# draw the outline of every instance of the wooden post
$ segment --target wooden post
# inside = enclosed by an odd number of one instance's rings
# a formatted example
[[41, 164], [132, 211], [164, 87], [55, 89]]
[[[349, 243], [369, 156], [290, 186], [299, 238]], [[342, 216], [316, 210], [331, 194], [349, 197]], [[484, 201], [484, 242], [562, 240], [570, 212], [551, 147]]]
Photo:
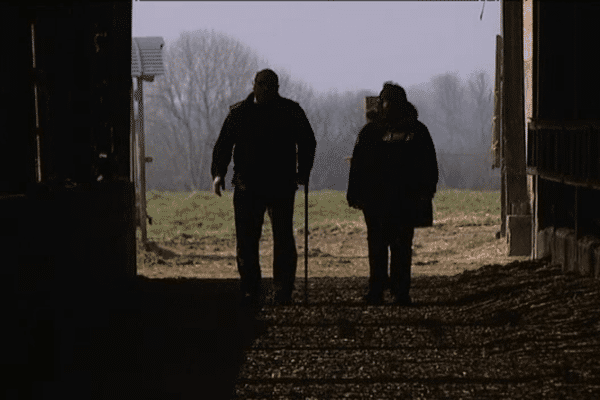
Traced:
[[[36, 154], [36, 181], [41, 183], [43, 178], [42, 174], [41, 157], [41, 145], [42, 139], [41, 134], [39, 113], [38, 94], [38, 87], [39, 83], [37, 77], [33, 79], [34, 102], [35, 112], [35, 132]], [[31, 22], [30, 26], [31, 26], [32, 70], [34, 72], [38, 71], [36, 64], [35, 30], [35, 23]]]
[[506, 237], [506, 225], [507, 211], [506, 213], [507, 208], [506, 203], [507, 203], [506, 194], [506, 178], [505, 169], [503, 165], [501, 168], [501, 224], [500, 237]]
[[496, 35], [496, 59], [495, 78], [494, 101], [494, 112], [492, 122], [492, 143], [493, 159], [492, 168], [500, 168], [501, 172], [501, 222], [500, 237], [506, 237], [506, 207], [505, 184], [503, 165], [503, 149], [501, 128], [502, 126], [502, 113], [501, 109], [502, 101], [502, 40], [502, 36]]
[[[532, 29], [532, 67], [532, 81], [531, 85], [532, 91], [532, 120], [539, 118], [539, 99], [538, 101], [539, 89], [538, 81], [539, 73], [539, 32], [538, 28], [539, 10], [539, 1], [532, 1], [532, 11], [531, 9], [532, 19], [531, 25]], [[539, 175], [534, 175], [534, 204], [533, 227], [533, 253], [535, 258], [540, 257], [539, 232], [547, 227], [547, 207], [545, 200], [542, 196], [542, 191], [544, 183]], [[538, 161], [538, 166], [541, 156], [539, 153], [539, 146], [537, 143], [535, 151], [537, 153]]]
[[368, 96], [366, 97], [365, 98], [365, 113], [366, 121], [368, 122], [372, 122], [368, 117], [368, 112], [377, 105], [378, 100], [379, 96]]
[[136, 118], [134, 110], [134, 97], [136, 94], [132, 79], [130, 89], [130, 152], [130, 180], [135, 183], [136, 177], [136, 166], [135, 168], [136, 160]]
[[509, 255], [530, 255], [531, 249], [531, 228], [527, 229], [526, 218], [530, 216], [526, 169], [524, 103], [524, 70], [523, 47], [523, 1], [508, 1], [504, 0], [502, 4], [503, 24], [503, 70], [502, 113], [503, 159], [505, 168], [506, 184], [506, 198], [507, 214], [514, 214], [508, 218], [515, 221], [513, 232], [508, 221], [507, 226], [509, 241]]
[[145, 154], [144, 131], [144, 118], [143, 95], [143, 77], [139, 76], [137, 79], [137, 89], [138, 109], [138, 113], [136, 134], [138, 141], [138, 156], [137, 161], [139, 169], [140, 183], [140, 212], [139, 216], [140, 220], [140, 226], [142, 238], [142, 243], [145, 248], [147, 244], [146, 215], [146, 197], [145, 174]]
[[504, 87], [502, 91], [503, 103], [502, 111], [503, 117], [503, 127], [502, 131], [504, 139], [504, 158], [506, 169], [508, 204], [524, 202], [527, 200], [525, 144], [524, 97], [523, 47], [523, 12], [522, 1], [503, 1], [503, 27], [505, 39], [503, 48], [504, 80]]
[[580, 219], [580, 191], [581, 189], [577, 186], [575, 186], [574, 189], [574, 227], [575, 235], [577, 240], [581, 239], [582, 235], [582, 229]]

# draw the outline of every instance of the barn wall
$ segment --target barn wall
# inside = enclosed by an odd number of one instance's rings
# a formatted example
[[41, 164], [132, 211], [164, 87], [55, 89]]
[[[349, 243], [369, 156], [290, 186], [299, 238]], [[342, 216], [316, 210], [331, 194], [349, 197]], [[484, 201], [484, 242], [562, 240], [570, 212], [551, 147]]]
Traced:
[[11, 40], [4, 40], [2, 51], [3, 55], [0, 59], [0, 72], [4, 78], [0, 90], [0, 147], [0, 193], [5, 195], [12, 194], [21, 194], [25, 192], [28, 183], [34, 182], [36, 178], [35, 163], [35, 144], [34, 139], [35, 115], [33, 106], [34, 94], [30, 78], [31, 62], [31, 49], [26, 45], [30, 40], [30, 32], [27, 22], [19, 20], [19, 9], [15, 7], [9, 7], [2, 2], [2, 26], [4, 37]]
[[600, 101], [597, 95], [600, 89], [600, 78], [594, 70], [592, 58], [599, 52], [600, 46], [595, 36], [595, 22], [600, 16], [600, 4], [573, 2], [535, 2], [533, 9], [534, 18], [532, 22], [533, 35], [532, 84], [532, 120], [528, 125], [527, 151], [528, 171], [533, 183], [535, 211], [534, 237], [535, 247], [534, 257], [551, 256], [553, 261], [561, 264], [565, 270], [600, 276], [600, 260], [596, 251], [600, 244], [600, 214], [597, 206], [600, 200]]
[[[524, 65], [524, 76], [525, 80], [524, 85], [525, 89], [524, 93], [525, 115], [525, 120], [527, 124], [533, 117], [533, 0], [523, 0], [523, 43]], [[531, 175], [527, 175], [527, 185], [529, 200], [529, 204], [530, 210], [533, 210], [535, 205], [535, 198], [534, 177]], [[526, 128], [526, 140], [528, 140], [528, 131]]]
[[[15, 7], [3, 2], [0, 17], [5, 46], [0, 64], [5, 78], [2, 90], [1, 124], [0, 213], [1, 249], [7, 256], [0, 270], [3, 284], [21, 293], [33, 293], [39, 290], [57, 292], [93, 285], [109, 290], [109, 286], [135, 276], [134, 188], [130, 176], [129, 120], [131, 73], [131, 2], [73, 3], [72, 7], [36, 6], [28, 3]], [[39, 158], [35, 137], [39, 137]], [[35, 47], [35, 69], [32, 61]]]

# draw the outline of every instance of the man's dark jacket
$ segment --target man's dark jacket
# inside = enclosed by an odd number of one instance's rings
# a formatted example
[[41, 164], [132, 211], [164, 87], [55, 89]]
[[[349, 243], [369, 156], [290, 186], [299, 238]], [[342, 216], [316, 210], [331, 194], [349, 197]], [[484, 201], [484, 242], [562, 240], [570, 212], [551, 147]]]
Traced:
[[271, 104], [261, 105], [254, 103], [254, 93], [251, 93], [246, 99], [232, 106], [230, 112], [226, 118], [213, 150], [211, 172], [213, 179], [218, 175], [224, 179], [233, 153], [234, 169], [232, 184], [237, 187], [253, 188], [271, 193], [280, 193], [298, 189], [297, 178], [303, 183], [308, 180], [314, 161], [316, 146], [315, 136], [305, 113], [297, 102], [278, 96]]
[[[405, 217], [407, 221], [414, 217], [416, 200], [422, 196], [432, 198], [435, 193], [439, 175], [436, 153], [431, 136], [425, 125], [418, 121], [418, 113], [412, 104], [407, 102], [405, 112], [410, 116], [409, 120], [399, 125], [390, 127], [376, 114], [373, 121], [365, 125], [358, 135], [352, 156], [347, 195], [349, 205], [368, 211], [384, 215]], [[398, 131], [392, 138], [387, 133], [391, 130]]]

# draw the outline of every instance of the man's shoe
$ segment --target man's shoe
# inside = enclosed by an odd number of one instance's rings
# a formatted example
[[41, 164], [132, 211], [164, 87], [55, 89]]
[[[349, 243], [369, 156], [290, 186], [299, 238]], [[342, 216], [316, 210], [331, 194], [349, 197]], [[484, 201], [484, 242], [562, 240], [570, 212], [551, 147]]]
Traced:
[[292, 304], [292, 302], [291, 295], [285, 295], [281, 293], [277, 293], [274, 297], [273, 304], [277, 306], [287, 306]]
[[260, 310], [262, 308], [263, 304], [262, 297], [258, 294], [248, 293], [244, 293], [242, 297], [241, 303], [242, 307], [247, 308], [251, 308], [256, 310]]
[[292, 300], [290, 299], [274, 299], [274, 300], [273, 304], [276, 306], [287, 306], [292, 305]]
[[401, 295], [397, 296], [394, 296], [394, 300], [393, 300], [392, 304], [402, 306], [410, 306], [413, 304], [411, 299], [409, 295]]
[[292, 297], [293, 287], [291, 290], [283, 288], [283, 285], [278, 283], [274, 283], [273, 298], [273, 305], [292, 305]]
[[367, 304], [372, 305], [379, 305], [383, 304], [383, 294], [375, 294], [369, 293], [363, 297], [363, 299]]

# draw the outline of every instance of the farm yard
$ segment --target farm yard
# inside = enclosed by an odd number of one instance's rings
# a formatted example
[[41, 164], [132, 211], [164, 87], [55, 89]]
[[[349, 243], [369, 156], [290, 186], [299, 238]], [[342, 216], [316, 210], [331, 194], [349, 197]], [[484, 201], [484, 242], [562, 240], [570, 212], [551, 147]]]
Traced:
[[[230, 24], [237, 17], [214, 9], [143, 10], [131, 4], [35, 5], [2, 9], [10, 63], [6, 63], [6, 102], [2, 190], [3, 305], [2, 399], [199, 399], [460, 398], [600, 399], [600, 280], [584, 275], [600, 251], [596, 240], [600, 235], [600, 170], [597, 166], [600, 108], [594, 106], [600, 84], [590, 58], [597, 43], [594, 28], [600, 8], [583, 2], [503, 2], [494, 10], [450, 11], [384, 10], [389, 27], [372, 7], [354, 14], [359, 25], [374, 29], [329, 32], [339, 10], [317, 21], [313, 11], [291, 13], [301, 25], [281, 24], [281, 16], [258, 11], [263, 23]], [[280, 70], [280, 95], [299, 102], [315, 131], [314, 191], [306, 205], [298, 192], [294, 222], [298, 259], [297, 283], [292, 305], [276, 306], [271, 302], [273, 239], [267, 217], [260, 249], [266, 303], [260, 309], [244, 306], [240, 298], [231, 190], [221, 198], [195, 190], [211, 188], [210, 155], [221, 122], [242, 93], [251, 93], [251, 76], [281, 50], [272, 40], [251, 40], [256, 33], [281, 40], [287, 31], [306, 42], [305, 27], [319, 46], [284, 46], [312, 72]], [[392, 27], [414, 32], [409, 23], [423, 26], [442, 51], [429, 52], [451, 64], [412, 56], [426, 64], [406, 69], [422, 75], [403, 78], [407, 96], [430, 131], [439, 161], [440, 186], [477, 190], [440, 190], [435, 199], [434, 226], [415, 232], [411, 306], [369, 306], [362, 301], [368, 278], [367, 238], [362, 213], [346, 206], [343, 191], [352, 144], [364, 122], [373, 89], [387, 78], [376, 71], [351, 75], [375, 81], [346, 80], [347, 66], [361, 66], [336, 55], [366, 55], [369, 60], [391, 55], [381, 38], [396, 39]], [[500, 194], [489, 189], [503, 187], [503, 214], [512, 214], [511, 252], [533, 236], [536, 250], [553, 258], [508, 257], [506, 240], [500, 237]], [[495, 72], [482, 60], [443, 55], [474, 38], [484, 46], [466, 53], [483, 56], [496, 36]], [[134, 200], [140, 193], [147, 202], [151, 225], [137, 233]], [[316, 59], [333, 55], [341, 69], [297, 52], [317, 49]], [[437, 35], [424, 20], [444, 20], [460, 28], [439, 24]], [[337, 51], [350, 34], [358, 34], [349, 51]], [[268, 45], [274, 50], [254, 49], [235, 37]], [[368, 55], [355, 46], [359, 42], [380, 53]], [[132, 53], [141, 38], [154, 44]], [[304, 257], [309, 260], [309, 277], [304, 281]], [[311, 214], [307, 228], [303, 219], [305, 205]], [[378, 19], [374, 25], [364, 21], [368, 13]], [[328, 70], [312, 76], [317, 63]], [[172, 18], [177, 11], [196, 18]], [[316, 48], [333, 44], [335, 52]]]
[[[299, 258], [294, 305], [275, 307], [268, 303], [255, 315], [235, 307], [237, 280], [231, 192], [219, 199], [207, 193], [189, 194], [148, 193], [148, 210], [154, 221], [148, 230], [149, 238], [160, 246], [150, 253], [138, 248], [139, 291], [149, 298], [160, 295], [155, 313], [152, 305], [145, 305], [149, 331], [164, 339], [162, 356], [143, 366], [161, 377], [153, 385], [183, 398], [206, 398], [208, 387], [219, 388], [222, 398], [271, 398], [294, 399], [350, 398], [545, 398], [567, 399], [600, 398], [600, 288], [598, 281], [565, 273], [547, 260], [531, 261], [524, 257], [506, 257], [506, 240], [494, 237], [500, 227], [499, 192], [440, 191], [435, 198], [435, 227], [416, 230], [413, 263], [412, 307], [368, 306], [361, 302], [368, 276], [365, 229], [360, 212], [347, 208], [342, 192], [315, 192], [309, 199], [309, 257], [308, 304], [304, 305], [303, 200], [299, 192], [295, 221]], [[265, 291], [270, 289], [272, 240], [267, 216], [261, 250]]]
[[[208, 192], [188, 193], [148, 192], [148, 209], [153, 225], [147, 225], [149, 240], [161, 246], [158, 252], [143, 252], [140, 244], [138, 256], [138, 274], [150, 277], [238, 278], [235, 256], [235, 236], [232, 191], [226, 191], [223, 197], [219, 198]], [[413, 275], [451, 275], [487, 264], [506, 263], [527, 258], [507, 257], [506, 240], [497, 240], [495, 235], [500, 229], [500, 208], [499, 193], [462, 190], [439, 191], [434, 200], [434, 227], [415, 230], [413, 261]], [[345, 192], [336, 191], [309, 192], [309, 277], [355, 277], [368, 275], [366, 228], [362, 212], [348, 207], [345, 198]], [[297, 193], [294, 219], [295, 235], [299, 258], [298, 276], [303, 278], [304, 238], [304, 196], [301, 190]], [[263, 276], [271, 277], [272, 241], [270, 221], [266, 215], [260, 250]]]
[[[6, 358], [13, 367], [5, 369], [6, 398], [18, 398], [17, 389], [27, 398], [38, 398], [42, 390], [53, 398], [130, 399], [205, 399], [453, 398], [470, 399], [497, 398], [600, 399], [600, 289], [597, 280], [566, 273], [548, 262], [506, 257], [504, 239], [494, 239], [498, 226], [497, 193], [440, 192], [436, 199], [436, 226], [418, 230], [412, 291], [414, 307], [367, 306], [360, 300], [367, 282], [364, 233], [360, 215], [344, 206], [340, 194], [326, 193], [335, 201], [323, 204], [318, 192], [312, 197], [309, 253], [308, 304], [304, 304], [302, 253], [301, 248], [294, 305], [276, 307], [267, 302], [261, 310], [249, 310], [239, 305], [239, 285], [231, 236], [228, 198], [216, 199], [200, 193], [194, 209], [185, 210], [185, 202], [162, 195], [149, 202], [153, 220], [149, 237], [159, 243], [153, 252], [138, 251], [139, 274], [132, 288], [123, 291], [86, 282], [64, 295], [41, 292], [21, 299], [18, 307], [7, 307]], [[264, 290], [270, 290], [269, 232], [266, 228], [263, 251]]]

